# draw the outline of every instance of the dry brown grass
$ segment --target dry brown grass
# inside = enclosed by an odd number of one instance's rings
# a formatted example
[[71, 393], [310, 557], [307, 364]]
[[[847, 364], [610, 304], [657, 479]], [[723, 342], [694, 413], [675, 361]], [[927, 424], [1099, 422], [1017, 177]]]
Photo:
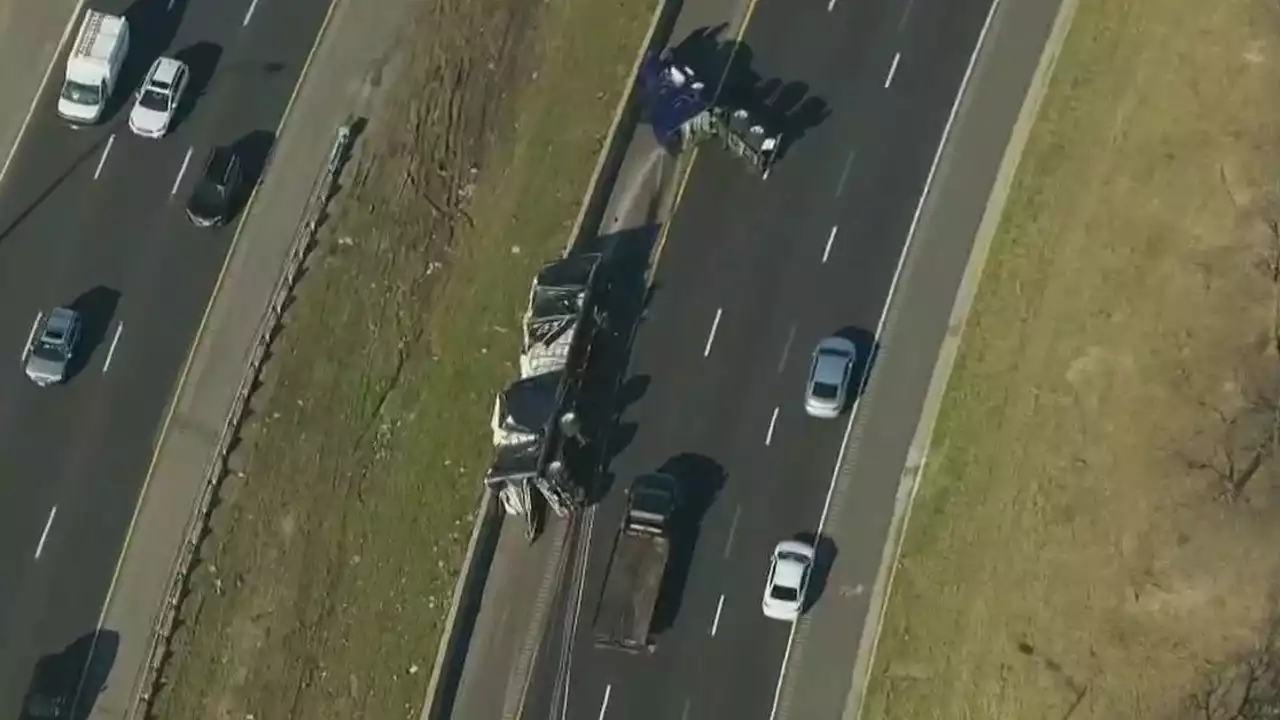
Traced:
[[374, 112], [341, 196], [269, 362], [254, 418], [244, 431], [248, 453], [245, 477], [228, 479], [200, 558], [154, 714], [164, 718], [303, 718], [307, 720], [417, 717], [489, 453], [488, 417], [493, 394], [515, 371], [519, 316], [535, 268], [561, 250], [655, 4], [648, 0], [534, 4], [524, 0], [420, 0], [413, 44], [395, 49], [383, 105]]
[[[899, 568], [868, 695], [867, 718], [1118, 719], [1175, 716], [1214, 664], [1228, 661], [1257, 642], [1274, 611], [1280, 556], [1280, 472], [1268, 453], [1275, 443], [1278, 364], [1276, 352], [1277, 172], [1280, 144], [1280, 20], [1274, 0], [1083, 0], [1024, 159], [989, 261], [939, 422]], [[1258, 472], [1242, 476], [1259, 449]]]

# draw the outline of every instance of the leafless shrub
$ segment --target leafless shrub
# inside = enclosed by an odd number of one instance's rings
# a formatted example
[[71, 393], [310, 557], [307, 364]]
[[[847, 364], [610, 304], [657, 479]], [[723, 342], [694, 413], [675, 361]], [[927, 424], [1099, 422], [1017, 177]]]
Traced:
[[1280, 720], [1280, 627], [1274, 619], [1269, 631], [1257, 647], [1235, 660], [1212, 669], [1199, 689], [1188, 699], [1186, 717], [1190, 720]]

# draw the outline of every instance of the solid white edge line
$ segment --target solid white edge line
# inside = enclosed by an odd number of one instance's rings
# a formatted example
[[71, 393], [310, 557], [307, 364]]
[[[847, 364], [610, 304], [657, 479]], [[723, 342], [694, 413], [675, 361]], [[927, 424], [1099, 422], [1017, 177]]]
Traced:
[[25, 363], [32, 346], [33, 339], [43, 315], [43, 311], [38, 311], [30, 329], [28, 337], [22, 351], [20, 364]]
[[55, 504], [52, 508], [47, 518], [46, 523], [40, 536], [36, 550], [35, 549], [34, 559], [39, 559], [48, 538], [52, 524], [56, 515], [57, 507]]
[[773, 438], [779, 413], [780, 406], [775, 406], [771, 417], [765, 441], [765, 446], [770, 446]]
[[102, 372], [105, 374], [109, 369], [122, 333], [123, 327], [123, 323], [122, 321], [117, 324], [117, 329], [114, 335], [105, 360]]
[[53, 57], [50, 61], [39, 85], [36, 94], [32, 99], [26, 115], [0, 169], [0, 183], [2, 183], [24, 137], [28, 127], [55, 67], [58, 66], [62, 51], [78, 21], [86, 0], [78, 0], [76, 6], [72, 12], [60, 38]]
[[722, 612], [725, 596], [721, 594], [718, 601], [713, 621], [710, 630], [710, 634], [713, 638], [716, 635]]
[[[993, 0], [981, 29], [951, 108], [910, 224], [906, 239], [895, 269], [873, 340], [878, 342], [891, 307], [908, 253], [914, 241], [922, 212], [961, 104], [965, 96], [978, 58], [982, 51], [994, 17], [1002, 0]], [[864, 368], [858, 391], [838, 454], [815, 536], [820, 538], [825, 525], [857, 415], [858, 406], [868, 379], [871, 362]], [[793, 622], [781, 665], [769, 719], [775, 720], [786, 676], [787, 664], [795, 642], [796, 626]], [[878, 635], [870, 650], [873, 658], [878, 640]]]
[[242, 27], [247, 27], [251, 20], [255, 11], [258, 0], [251, 0], [248, 8], [242, 23]]
[[184, 175], [188, 167], [193, 154], [194, 147], [189, 147], [185, 155], [171, 189], [171, 196], [176, 195]]
[[822, 264], [825, 264], [828, 260], [833, 244], [838, 232], [838, 225], [833, 225], [826, 243], [822, 257]]
[[602, 704], [599, 711], [598, 720], [602, 720], [605, 717], [608, 706], [611, 693], [611, 684], [607, 684], [606, 687], [603, 698]]
[[897, 52], [894, 56], [887, 76], [884, 84], [884, 88], [889, 88], [893, 80], [901, 58], [901, 53]]
[[720, 323], [722, 315], [722, 308], [718, 308], [716, 312], [704, 349], [704, 358], [708, 357], [715, 339], [719, 323]]
[[102, 154], [95, 170], [93, 177], [96, 181], [100, 176], [113, 144], [115, 135], [111, 134], [108, 138]]

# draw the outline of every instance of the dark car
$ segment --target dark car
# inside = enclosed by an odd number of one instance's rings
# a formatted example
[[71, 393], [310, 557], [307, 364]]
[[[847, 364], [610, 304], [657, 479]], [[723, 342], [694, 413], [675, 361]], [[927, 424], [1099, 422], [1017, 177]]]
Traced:
[[186, 207], [187, 218], [197, 227], [213, 227], [225, 224], [234, 213], [234, 208], [243, 177], [240, 159], [230, 147], [218, 147], [211, 151], [206, 161], [200, 178]]

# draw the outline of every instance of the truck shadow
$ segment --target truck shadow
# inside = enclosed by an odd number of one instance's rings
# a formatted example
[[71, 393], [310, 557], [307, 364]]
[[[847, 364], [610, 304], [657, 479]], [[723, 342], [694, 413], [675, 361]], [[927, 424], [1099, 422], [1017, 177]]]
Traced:
[[649, 392], [652, 378], [642, 374], [630, 374], [631, 349], [646, 301], [646, 273], [651, 253], [661, 228], [659, 224], [647, 223], [641, 226], [598, 237], [584, 246], [583, 251], [603, 253], [598, 292], [607, 321], [607, 326], [599, 341], [593, 345], [584, 382], [584, 396], [591, 398], [580, 407], [585, 427], [602, 429], [591, 434], [587, 445], [579, 451], [577, 466], [581, 477], [588, 478], [585, 494], [587, 504], [599, 503], [610, 491], [616, 481], [610, 469], [614, 459], [636, 438], [640, 426], [626, 418], [626, 413]]
[[667, 473], [676, 479], [680, 494], [680, 502], [672, 527], [671, 552], [653, 617], [653, 632], [657, 634], [673, 625], [679, 614], [703, 520], [727, 481], [727, 473], [719, 463], [707, 456], [691, 453], [683, 453], [670, 459], [659, 468], [659, 472]]
[[36, 664], [17, 717], [21, 720], [46, 720], [52, 718], [71, 720], [87, 720], [99, 696], [106, 687], [106, 681], [118, 653], [119, 637], [115, 631], [102, 630], [79, 637], [61, 652], [41, 657]]

